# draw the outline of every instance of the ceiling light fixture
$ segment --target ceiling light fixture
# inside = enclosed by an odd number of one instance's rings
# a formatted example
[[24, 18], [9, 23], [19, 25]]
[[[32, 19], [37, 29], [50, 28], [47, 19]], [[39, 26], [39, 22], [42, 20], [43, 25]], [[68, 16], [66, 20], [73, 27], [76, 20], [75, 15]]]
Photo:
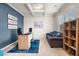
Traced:
[[43, 6], [40, 4], [35, 4], [34, 9], [38, 10], [42, 8]]

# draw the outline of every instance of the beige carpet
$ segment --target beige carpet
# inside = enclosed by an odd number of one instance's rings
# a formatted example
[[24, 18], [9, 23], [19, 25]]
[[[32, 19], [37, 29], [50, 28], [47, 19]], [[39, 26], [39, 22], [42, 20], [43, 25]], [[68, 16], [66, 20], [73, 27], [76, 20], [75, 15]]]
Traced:
[[45, 40], [47, 39], [40, 39], [40, 44], [39, 53], [5, 53], [5, 56], [68, 56], [68, 54], [61, 48], [50, 48], [50, 46], [49, 46], [47, 41]]

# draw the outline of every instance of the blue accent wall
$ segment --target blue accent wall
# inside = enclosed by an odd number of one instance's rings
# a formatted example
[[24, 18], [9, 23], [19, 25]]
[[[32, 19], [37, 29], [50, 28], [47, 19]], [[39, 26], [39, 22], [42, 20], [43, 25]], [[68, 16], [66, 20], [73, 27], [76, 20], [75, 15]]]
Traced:
[[12, 43], [17, 40], [17, 34], [18, 36], [17, 31], [17, 29], [8, 29], [8, 14], [10, 14], [18, 18], [18, 28], [23, 28], [23, 16], [19, 13], [13, 9], [13, 8], [6, 4], [2, 3], [0, 3], [0, 48], [2, 48]]

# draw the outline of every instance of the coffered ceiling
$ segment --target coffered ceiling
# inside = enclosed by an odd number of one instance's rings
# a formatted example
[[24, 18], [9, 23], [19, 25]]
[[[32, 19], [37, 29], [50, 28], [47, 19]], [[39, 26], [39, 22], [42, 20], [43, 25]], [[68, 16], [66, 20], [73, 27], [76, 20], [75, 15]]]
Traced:
[[14, 8], [22, 14], [28, 16], [50, 16], [54, 14], [59, 11], [59, 9], [65, 4], [63, 3], [9, 3], [10, 6]]

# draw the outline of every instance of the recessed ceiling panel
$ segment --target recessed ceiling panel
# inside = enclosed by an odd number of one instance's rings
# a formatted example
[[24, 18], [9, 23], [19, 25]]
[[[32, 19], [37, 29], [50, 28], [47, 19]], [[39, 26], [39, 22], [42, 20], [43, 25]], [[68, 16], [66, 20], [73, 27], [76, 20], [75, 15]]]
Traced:
[[33, 16], [44, 16], [44, 12], [33, 12]]
[[63, 4], [64, 3], [48, 3], [50, 4], [46, 4], [46, 7], [45, 14], [51, 14], [52, 12], [52, 14], [58, 11]]

